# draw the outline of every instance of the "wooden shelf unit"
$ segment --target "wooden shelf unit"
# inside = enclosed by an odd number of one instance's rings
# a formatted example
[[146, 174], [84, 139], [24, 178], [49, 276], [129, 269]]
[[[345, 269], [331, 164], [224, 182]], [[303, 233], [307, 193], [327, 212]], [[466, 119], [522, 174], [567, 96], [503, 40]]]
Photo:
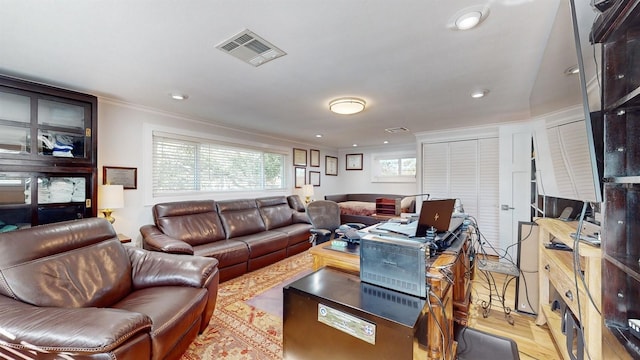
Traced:
[[[562, 313], [551, 310], [551, 305], [556, 297], [560, 297], [567, 305], [571, 312], [583, 324], [586, 349], [591, 359], [602, 359], [602, 336], [601, 327], [602, 319], [599, 313], [601, 306], [601, 263], [602, 253], [599, 248], [584, 244], [578, 246], [579, 262], [575, 264], [573, 251], [547, 249], [544, 245], [552, 240], [561, 242], [573, 249], [574, 241], [570, 234], [577, 230], [577, 222], [565, 222], [555, 219], [545, 218], [536, 220], [539, 226], [539, 306], [536, 324], [541, 325], [547, 323], [558, 349], [565, 360], [570, 360], [566, 344], [566, 339], [560, 327]], [[575, 266], [579, 266], [580, 272], [584, 273], [585, 286], [579, 276], [575, 271]], [[587, 292], [591, 294], [592, 303]], [[589, 358], [585, 352], [585, 359]]]
[[640, 341], [629, 332], [628, 319], [640, 319], [640, 307], [638, 300], [640, 293], [640, 244], [638, 237], [640, 226], [640, 150], [640, 74], [640, 0], [614, 0], [593, 26], [592, 31], [594, 42], [602, 44], [602, 111], [604, 118], [604, 193], [605, 209], [602, 230], [603, 242], [602, 276], [604, 280], [602, 292], [603, 341], [613, 347], [616, 358], [640, 358]]
[[0, 76], [0, 153], [0, 224], [0, 228], [9, 226], [13, 229], [66, 220], [97, 216], [97, 98], [94, 96], [4, 76]]
[[399, 198], [394, 199], [386, 198], [376, 198], [376, 215], [400, 216], [401, 211], [401, 199]]

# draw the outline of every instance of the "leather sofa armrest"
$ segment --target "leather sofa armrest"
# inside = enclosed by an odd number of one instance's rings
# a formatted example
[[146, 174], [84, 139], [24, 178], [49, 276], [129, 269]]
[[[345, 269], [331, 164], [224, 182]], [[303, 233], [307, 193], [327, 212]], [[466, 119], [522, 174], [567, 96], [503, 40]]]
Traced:
[[140, 229], [143, 239], [144, 247], [147, 249], [160, 251], [175, 254], [186, 254], [193, 255], [194, 253], [193, 247], [189, 244], [183, 241], [169, 237], [163, 233], [154, 225], [143, 225]]
[[108, 352], [118, 347], [129, 339], [142, 332], [149, 333], [152, 323], [150, 318], [144, 314], [117, 309], [91, 307], [87, 308], [65, 308], [39, 307], [24, 303], [4, 296], [0, 296], [0, 330], [0, 341], [2, 345], [14, 349], [19, 352], [28, 350], [58, 353], [62, 352], [69, 353], [86, 354]]
[[132, 276], [134, 288], [138, 289], [156, 286], [186, 286], [204, 288], [208, 286], [214, 278], [218, 278], [218, 260], [214, 258], [186, 255], [172, 254], [150, 251], [138, 248], [128, 246], [126, 247], [132, 266]]
[[206, 307], [203, 313], [199, 333], [203, 332], [209, 323], [216, 306], [219, 281], [218, 259], [212, 258], [180, 254], [170, 254], [126, 246], [132, 266], [132, 278], [134, 288], [138, 289], [156, 286], [187, 286], [207, 289], [208, 297]]

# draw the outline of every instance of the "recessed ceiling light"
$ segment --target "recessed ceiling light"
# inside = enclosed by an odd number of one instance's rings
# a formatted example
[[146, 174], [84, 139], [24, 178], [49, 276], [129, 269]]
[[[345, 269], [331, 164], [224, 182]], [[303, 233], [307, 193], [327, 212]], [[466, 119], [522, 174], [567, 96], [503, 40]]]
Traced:
[[477, 5], [475, 6], [467, 7], [455, 13], [450, 20], [448, 26], [450, 29], [457, 30], [468, 30], [473, 28], [477, 26], [484, 21], [487, 17], [489, 13], [489, 7], [485, 5]]
[[472, 28], [478, 25], [482, 16], [482, 13], [477, 11], [471, 11], [473, 12], [466, 13], [457, 18], [455, 22], [456, 28], [459, 30], [467, 30]]
[[386, 140], [382, 142], [385, 144], [388, 144], [390, 142]]
[[351, 145], [354, 147], [355, 147], [359, 146], [356, 144]]
[[169, 95], [171, 96], [171, 98], [175, 100], [184, 100], [188, 99], [188, 95], [184, 94], [177, 93], [173, 93]]
[[575, 65], [568, 68], [564, 71], [564, 74], [569, 76], [570, 75], [574, 75], [579, 73], [579, 69], [577, 65]]
[[315, 137], [318, 138], [322, 138], [323, 135], [319, 134], [316, 134]]
[[332, 100], [329, 104], [329, 108], [332, 112], [343, 115], [349, 115], [359, 113], [365, 109], [366, 102], [362, 99], [349, 97]]
[[479, 99], [477, 98], [482, 98], [488, 94], [489, 92], [489, 90], [484, 89], [482, 90], [475, 91], [471, 93], [471, 97], [474, 98]]

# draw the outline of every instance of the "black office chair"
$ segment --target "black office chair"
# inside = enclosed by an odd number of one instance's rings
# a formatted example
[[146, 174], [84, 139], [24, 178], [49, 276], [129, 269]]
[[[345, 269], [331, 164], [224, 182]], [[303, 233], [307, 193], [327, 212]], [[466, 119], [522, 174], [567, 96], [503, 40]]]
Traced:
[[460, 326], [455, 329], [455, 339], [458, 343], [456, 355], [458, 360], [493, 360], [497, 359], [504, 360], [520, 360], [519, 353], [516, 342], [512, 339], [492, 334], [476, 329], [464, 326]]
[[[354, 242], [359, 239], [354, 230], [365, 228], [365, 225], [360, 223], [347, 223], [342, 225], [340, 221], [340, 208], [336, 202], [327, 200], [319, 200], [310, 203], [307, 207], [307, 215], [312, 225], [310, 241], [315, 245], [338, 238]], [[350, 232], [348, 229], [354, 229]]]

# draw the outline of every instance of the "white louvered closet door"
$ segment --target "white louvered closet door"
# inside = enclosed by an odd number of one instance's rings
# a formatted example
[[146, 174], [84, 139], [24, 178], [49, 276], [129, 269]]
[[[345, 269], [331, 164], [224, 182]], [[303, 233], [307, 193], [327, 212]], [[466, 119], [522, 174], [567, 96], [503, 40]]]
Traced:
[[[479, 184], [478, 203], [478, 212], [476, 218], [482, 233], [495, 249], [500, 248], [501, 244], [499, 236], [500, 216], [499, 211], [499, 142], [498, 138], [478, 139], [478, 180]], [[504, 254], [503, 248], [496, 253], [490, 246], [484, 249], [489, 253], [495, 255], [500, 255]]]
[[[498, 248], [499, 244], [498, 233], [498, 198], [499, 175], [498, 138], [489, 138], [487, 139], [454, 141], [439, 143], [423, 143], [423, 168], [422, 186], [423, 192], [431, 194], [431, 199], [444, 198], [458, 198], [462, 201], [465, 212], [477, 219], [479, 228], [486, 239], [493, 247]], [[487, 246], [488, 253], [491, 247]]]

